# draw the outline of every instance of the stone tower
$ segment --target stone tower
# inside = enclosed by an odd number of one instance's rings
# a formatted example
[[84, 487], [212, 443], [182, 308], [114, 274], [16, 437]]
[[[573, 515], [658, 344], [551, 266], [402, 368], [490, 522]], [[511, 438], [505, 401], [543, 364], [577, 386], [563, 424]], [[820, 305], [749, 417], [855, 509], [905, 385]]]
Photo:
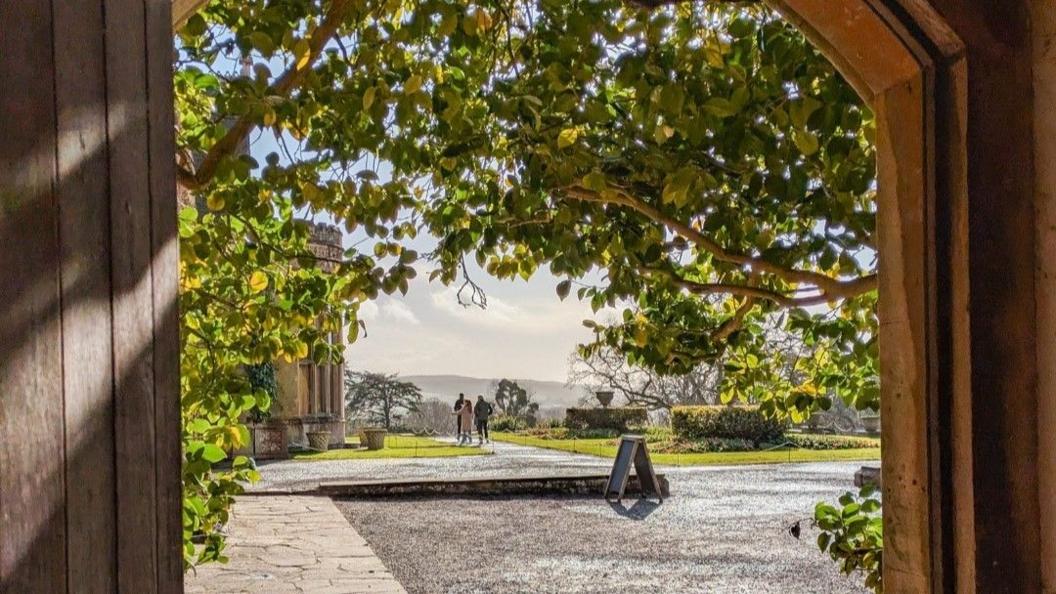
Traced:
[[[273, 407], [273, 419], [283, 423], [286, 428], [288, 445], [307, 447], [307, 432], [329, 430], [331, 446], [344, 445], [345, 430], [343, 375], [343, 364], [336, 363], [317, 364], [309, 358], [293, 363], [282, 361], [276, 362], [276, 378], [278, 385], [278, 400]], [[340, 229], [329, 224], [308, 222], [311, 229], [310, 249], [320, 260], [317, 265], [325, 271], [333, 271], [343, 256], [342, 233]], [[333, 332], [330, 337], [331, 345], [343, 346], [342, 332]]]

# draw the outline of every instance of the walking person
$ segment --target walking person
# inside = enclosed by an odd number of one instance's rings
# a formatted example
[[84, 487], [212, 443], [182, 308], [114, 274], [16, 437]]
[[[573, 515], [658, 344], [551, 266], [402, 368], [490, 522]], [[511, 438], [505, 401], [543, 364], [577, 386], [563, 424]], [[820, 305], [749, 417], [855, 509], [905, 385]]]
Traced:
[[454, 404], [453, 409], [456, 420], [456, 439], [461, 446], [463, 432], [462, 417], [460, 413], [465, 399], [464, 394], [460, 393]]
[[474, 413], [479, 442], [478, 445], [483, 445], [484, 442], [490, 443], [490, 435], [488, 429], [488, 420], [493, 412], [493, 408], [489, 403], [485, 401], [483, 395], [479, 395], [475, 406]]
[[472, 401], [465, 399], [459, 413], [461, 420], [461, 424], [463, 432], [459, 442], [460, 445], [472, 443], [473, 420], [474, 418], [473, 406]]

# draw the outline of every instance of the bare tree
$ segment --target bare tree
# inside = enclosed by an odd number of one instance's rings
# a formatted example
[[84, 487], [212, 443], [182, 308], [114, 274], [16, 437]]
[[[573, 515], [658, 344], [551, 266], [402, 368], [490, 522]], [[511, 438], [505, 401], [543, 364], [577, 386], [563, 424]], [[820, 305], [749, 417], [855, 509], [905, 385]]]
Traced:
[[348, 370], [345, 377], [346, 397], [346, 410], [348, 418], [366, 417], [370, 422], [381, 424], [387, 429], [391, 429], [394, 422], [400, 420], [405, 415], [417, 411], [422, 401], [421, 391], [415, 384], [398, 380], [398, 375], [364, 371], [360, 372]]
[[415, 411], [411, 412], [404, 420], [405, 426], [416, 432], [439, 433], [451, 433], [452, 423], [452, 409], [450, 404], [435, 398], [431, 398], [422, 402]]
[[570, 357], [567, 385], [571, 387], [580, 386], [586, 393], [580, 402], [585, 405], [593, 402], [592, 393], [601, 390], [612, 390], [630, 405], [644, 406], [652, 410], [669, 409], [673, 406], [683, 404], [713, 404], [719, 402], [719, 387], [722, 377], [721, 366], [699, 366], [689, 373], [682, 375], [663, 375], [652, 370], [631, 365], [622, 354], [610, 348], [603, 348], [585, 358], [577, 348]]

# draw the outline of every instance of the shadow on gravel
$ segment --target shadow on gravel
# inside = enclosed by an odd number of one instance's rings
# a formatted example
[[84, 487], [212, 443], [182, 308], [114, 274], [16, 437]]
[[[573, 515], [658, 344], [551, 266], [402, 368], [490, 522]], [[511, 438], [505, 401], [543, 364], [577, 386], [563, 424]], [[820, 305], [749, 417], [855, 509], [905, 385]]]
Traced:
[[620, 502], [609, 501], [609, 505], [619, 516], [635, 520], [643, 520], [660, 507], [660, 503], [645, 499], [638, 499], [632, 506], [626, 507]]

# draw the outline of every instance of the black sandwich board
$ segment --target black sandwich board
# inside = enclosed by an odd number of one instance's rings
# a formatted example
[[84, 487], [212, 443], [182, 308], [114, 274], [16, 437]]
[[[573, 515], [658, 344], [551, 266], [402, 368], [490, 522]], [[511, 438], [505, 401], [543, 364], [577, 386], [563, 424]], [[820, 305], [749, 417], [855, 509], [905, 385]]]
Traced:
[[622, 435], [616, 457], [606, 485], [605, 499], [610, 500], [614, 497], [617, 501], [621, 501], [629, 479], [632, 462], [641, 488], [641, 496], [645, 499], [649, 490], [662, 502], [662, 492], [646, 448], [645, 439], [639, 435]]

